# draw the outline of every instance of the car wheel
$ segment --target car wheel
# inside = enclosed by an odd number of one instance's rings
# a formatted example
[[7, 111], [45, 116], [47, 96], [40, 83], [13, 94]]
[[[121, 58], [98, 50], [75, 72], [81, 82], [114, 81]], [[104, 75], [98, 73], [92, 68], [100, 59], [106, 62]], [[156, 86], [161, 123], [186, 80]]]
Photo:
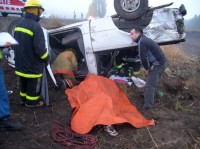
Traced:
[[13, 37], [14, 35], [14, 31], [15, 27], [17, 24], [21, 19], [22, 18], [18, 19], [17, 19], [11, 22], [8, 27], [8, 31]]
[[121, 17], [129, 20], [133, 20], [138, 18], [144, 14], [146, 11], [147, 13], [148, 7], [148, 0], [114, 0], [114, 6], [115, 10], [120, 17], [121, 15]]
[[8, 13], [3, 12], [1, 13], [3, 17], [7, 17], [8, 15]]

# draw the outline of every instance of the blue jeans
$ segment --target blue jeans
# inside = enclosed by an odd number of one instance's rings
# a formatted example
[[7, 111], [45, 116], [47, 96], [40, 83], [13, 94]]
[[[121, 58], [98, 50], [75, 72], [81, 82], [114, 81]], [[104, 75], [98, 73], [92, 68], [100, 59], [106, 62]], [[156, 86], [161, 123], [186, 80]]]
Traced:
[[1, 65], [0, 68], [0, 119], [6, 117], [10, 115], [10, 113], [9, 100], [7, 90], [5, 86], [4, 78], [3, 69]]
[[144, 98], [144, 103], [143, 108], [145, 109], [152, 108], [154, 105], [154, 99], [156, 88], [158, 82], [160, 77], [164, 71], [165, 69], [165, 65], [155, 65], [153, 69], [154, 70], [150, 70], [146, 80], [146, 82], [144, 96], [145, 100]]

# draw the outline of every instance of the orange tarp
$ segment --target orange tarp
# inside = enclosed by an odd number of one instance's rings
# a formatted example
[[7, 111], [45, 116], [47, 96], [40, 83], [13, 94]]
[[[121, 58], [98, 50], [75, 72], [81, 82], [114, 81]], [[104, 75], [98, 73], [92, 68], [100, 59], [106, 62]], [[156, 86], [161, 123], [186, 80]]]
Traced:
[[88, 75], [84, 81], [82, 81], [80, 85], [75, 87], [71, 89], [67, 89], [65, 92], [71, 105], [75, 109], [72, 116], [71, 123], [71, 128], [76, 132], [82, 134], [88, 133], [94, 126], [99, 125], [117, 124], [126, 122], [137, 128], [141, 128], [150, 125], [155, 125], [154, 120], [149, 120], [145, 119], [141, 113], [137, 110], [135, 106], [131, 104], [129, 100], [123, 91], [118, 88], [114, 81], [110, 80], [110, 79], [92, 74], [88, 74]]

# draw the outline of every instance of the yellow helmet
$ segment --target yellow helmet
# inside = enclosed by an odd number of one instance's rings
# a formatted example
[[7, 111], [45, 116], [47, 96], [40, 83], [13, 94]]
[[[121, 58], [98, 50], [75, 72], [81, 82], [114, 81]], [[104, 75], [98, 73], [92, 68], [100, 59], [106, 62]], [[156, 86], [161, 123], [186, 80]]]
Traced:
[[27, 8], [38, 8], [42, 9], [43, 12], [44, 10], [44, 9], [41, 4], [38, 0], [28, 0], [25, 4], [24, 8], [25, 12]]

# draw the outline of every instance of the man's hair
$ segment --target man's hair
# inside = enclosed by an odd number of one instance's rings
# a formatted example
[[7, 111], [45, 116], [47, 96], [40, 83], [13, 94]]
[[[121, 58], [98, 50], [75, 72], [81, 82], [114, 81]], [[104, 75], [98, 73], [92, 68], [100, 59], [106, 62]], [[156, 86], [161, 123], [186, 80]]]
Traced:
[[138, 27], [137, 27], [132, 28], [136, 30], [134, 31], [141, 33], [139, 34], [143, 34], [143, 32], [142, 28]]

